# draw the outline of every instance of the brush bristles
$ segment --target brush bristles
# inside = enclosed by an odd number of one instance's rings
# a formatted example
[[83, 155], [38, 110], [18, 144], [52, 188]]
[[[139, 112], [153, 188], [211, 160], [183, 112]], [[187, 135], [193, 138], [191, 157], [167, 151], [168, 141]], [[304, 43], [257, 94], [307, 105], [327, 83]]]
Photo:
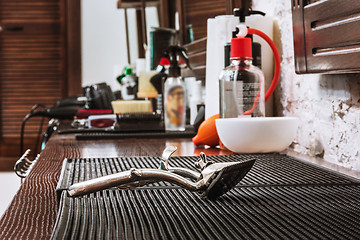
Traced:
[[116, 114], [143, 113], [147, 113], [151, 114], [153, 111], [151, 101], [147, 100], [126, 100], [128, 101], [122, 100], [117, 100], [119, 101], [114, 101], [110, 102], [112, 103], [113, 112]]

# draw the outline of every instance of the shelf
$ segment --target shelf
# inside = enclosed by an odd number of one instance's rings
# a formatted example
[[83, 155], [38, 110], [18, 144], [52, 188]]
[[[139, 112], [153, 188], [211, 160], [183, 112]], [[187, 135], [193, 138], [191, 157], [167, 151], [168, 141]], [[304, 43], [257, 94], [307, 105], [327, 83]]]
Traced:
[[[118, 0], [117, 4], [117, 8], [132, 8], [141, 9], [142, 7], [142, 1], [140, 0]], [[149, 7], [158, 6], [159, 4], [159, 0], [146, 0], [145, 3], [145, 7]]]

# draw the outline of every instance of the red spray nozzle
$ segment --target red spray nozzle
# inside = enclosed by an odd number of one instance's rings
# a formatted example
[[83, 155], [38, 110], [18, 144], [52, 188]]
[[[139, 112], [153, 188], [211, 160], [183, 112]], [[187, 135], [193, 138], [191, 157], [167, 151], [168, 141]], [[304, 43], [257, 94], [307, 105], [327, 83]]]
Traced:
[[161, 58], [160, 63], [159, 65], [164, 66], [170, 65], [170, 62], [168, 58]]

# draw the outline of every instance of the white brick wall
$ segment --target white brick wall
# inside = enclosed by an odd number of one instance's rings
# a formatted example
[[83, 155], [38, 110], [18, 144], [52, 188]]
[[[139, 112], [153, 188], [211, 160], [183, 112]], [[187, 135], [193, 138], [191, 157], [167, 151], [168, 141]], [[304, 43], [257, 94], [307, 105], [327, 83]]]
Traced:
[[360, 75], [356, 74], [326, 75], [315, 74], [297, 75], [294, 69], [294, 60], [291, 7], [291, 0], [253, 0], [253, 9], [257, 10], [261, 10], [274, 17], [276, 26], [275, 28], [274, 39], [278, 46], [282, 59], [282, 65], [281, 78], [275, 93], [276, 111], [277, 115], [282, 116], [296, 116], [300, 118], [301, 122], [295, 142], [292, 146], [295, 151], [311, 156], [318, 156], [322, 157], [327, 161], [355, 170], [360, 170]]

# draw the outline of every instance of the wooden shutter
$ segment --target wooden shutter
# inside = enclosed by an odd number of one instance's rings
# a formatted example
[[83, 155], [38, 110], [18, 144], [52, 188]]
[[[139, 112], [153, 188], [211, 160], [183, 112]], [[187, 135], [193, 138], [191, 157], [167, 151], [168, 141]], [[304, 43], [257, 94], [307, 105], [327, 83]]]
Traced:
[[[192, 68], [193, 69], [186, 69], [182, 70], [182, 75], [186, 77], [194, 76], [199, 80], [205, 80], [206, 68], [206, 48], [207, 26], [207, 19], [215, 17], [219, 15], [232, 14], [235, 7], [240, 7], [240, 1], [228, 0], [199, 0], [195, 1], [191, 0], [178, 0], [178, 5], [180, 25], [180, 39], [187, 49], [189, 58]], [[189, 39], [187, 27], [190, 23], [192, 27], [194, 41], [190, 43], [188, 41]]]
[[182, 43], [188, 43], [187, 41], [189, 38], [187, 29], [187, 26], [191, 24], [192, 26], [194, 40], [198, 40], [206, 37], [207, 33], [207, 19], [212, 18], [219, 15], [232, 14], [233, 12], [233, 8], [238, 8], [242, 5], [240, 1], [230, 0], [177, 0], [177, 8], [179, 12], [180, 28], [180, 34]]
[[[63, 0], [0, 0], [0, 98], [1, 102], [0, 113], [1, 155], [20, 155], [16, 145], [16, 153], [7, 152], [14, 147], [14, 139], [18, 141], [20, 134], [20, 128], [22, 120], [34, 104], [45, 104], [48, 108], [57, 100], [64, 96], [66, 92], [66, 70], [66, 53], [65, 48], [66, 41], [64, 11], [65, 5]], [[37, 135], [40, 119], [35, 117], [26, 124], [26, 137], [33, 137]], [[13, 146], [6, 147], [7, 144]]]

